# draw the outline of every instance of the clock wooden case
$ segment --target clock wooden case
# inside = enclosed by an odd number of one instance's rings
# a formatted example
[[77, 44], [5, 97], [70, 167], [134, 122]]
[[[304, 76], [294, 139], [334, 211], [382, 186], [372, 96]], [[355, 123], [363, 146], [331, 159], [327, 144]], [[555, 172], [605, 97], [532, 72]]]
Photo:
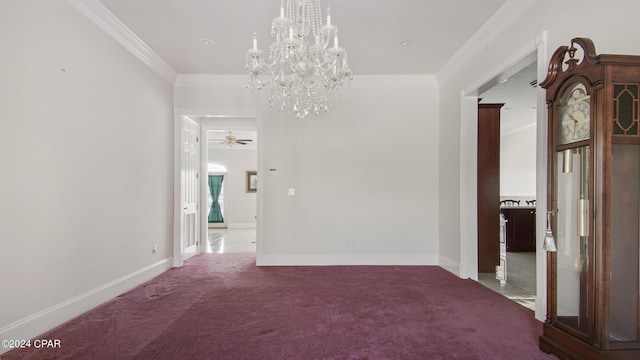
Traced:
[[574, 38], [570, 45], [558, 48], [551, 58], [547, 76], [540, 86], [546, 89], [549, 127], [548, 158], [548, 204], [557, 251], [547, 253], [547, 315], [539, 345], [543, 351], [554, 353], [562, 359], [640, 359], [640, 138], [639, 119], [640, 79], [640, 56], [603, 54], [597, 55], [592, 41], [585, 38]]

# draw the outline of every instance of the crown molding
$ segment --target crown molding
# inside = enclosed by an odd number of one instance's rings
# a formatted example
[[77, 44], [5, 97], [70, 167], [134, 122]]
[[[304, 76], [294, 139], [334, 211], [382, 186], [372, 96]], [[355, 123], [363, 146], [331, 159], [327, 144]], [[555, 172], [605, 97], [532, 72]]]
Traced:
[[90, 20], [94, 24], [104, 31], [136, 57], [164, 79], [173, 84], [176, 79], [178, 73], [150, 48], [113, 14], [98, 0], [65, 0], [69, 4]]
[[521, 17], [523, 13], [539, 0], [507, 0], [480, 28], [450, 59], [435, 75], [439, 84], [443, 84], [447, 81], [454, 75], [469, 61], [475, 58], [478, 53], [490, 43], [494, 41], [503, 31]]

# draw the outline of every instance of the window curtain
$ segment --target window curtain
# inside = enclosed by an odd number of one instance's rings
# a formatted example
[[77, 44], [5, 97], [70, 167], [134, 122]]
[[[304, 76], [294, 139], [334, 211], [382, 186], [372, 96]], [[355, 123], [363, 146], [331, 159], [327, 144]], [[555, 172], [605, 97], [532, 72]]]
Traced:
[[219, 202], [219, 198], [224, 176], [225, 175], [209, 175], [208, 179], [208, 183], [213, 202], [212, 203], [209, 213], [208, 220], [209, 223], [220, 223], [224, 222], [223, 216], [221, 210]]

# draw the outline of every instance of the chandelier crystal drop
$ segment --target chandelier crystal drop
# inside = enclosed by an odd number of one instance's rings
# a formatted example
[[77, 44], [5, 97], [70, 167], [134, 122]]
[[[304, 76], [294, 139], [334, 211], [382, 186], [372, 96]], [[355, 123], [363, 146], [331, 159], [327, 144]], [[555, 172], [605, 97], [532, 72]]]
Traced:
[[246, 54], [246, 69], [249, 76], [247, 88], [267, 88], [269, 92], [268, 100], [271, 107], [279, 106], [281, 110], [291, 112], [298, 118], [304, 118], [311, 113], [317, 115], [322, 111], [328, 111], [330, 103], [330, 95], [335, 91], [339, 91], [353, 78], [348, 64], [346, 51], [339, 46], [337, 27], [331, 23], [331, 12], [327, 11], [326, 24], [322, 23], [320, 0], [282, 0], [279, 16], [272, 21], [271, 36], [276, 38], [269, 48], [269, 56], [266, 60], [262, 51], [258, 48], [256, 34], [253, 37], [253, 46]]

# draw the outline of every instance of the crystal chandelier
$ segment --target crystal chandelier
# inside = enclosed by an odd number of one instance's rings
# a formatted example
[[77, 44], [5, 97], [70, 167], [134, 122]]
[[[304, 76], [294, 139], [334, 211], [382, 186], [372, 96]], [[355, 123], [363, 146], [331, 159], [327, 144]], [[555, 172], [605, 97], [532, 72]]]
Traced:
[[246, 69], [249, 75], [247, 87], [260, 89], [266, 87], [269, 91], [268, 101], [271, 107], [279, 106], [281, 110], [291, 112], [298, 118], [304, 118], [311, 113], [317, 115], [322, 111], [328, 111], [330, 95], [335, 91], [340, 91], [344, 85], [352, 79], [352, 74], [347, 61], [346, 49], [339, 47], [337, 26], [331, 24], [330, 10], [327, 11], [326, 24], [322, 24], [320, 0], [282, 0], [279, 16], [272, 21], [271, 36], [275, 37], [275, 42], [270, 46], [268, 61], [258, 48], [255, 32], [253, 39], [253, 48], [246, 53]]

